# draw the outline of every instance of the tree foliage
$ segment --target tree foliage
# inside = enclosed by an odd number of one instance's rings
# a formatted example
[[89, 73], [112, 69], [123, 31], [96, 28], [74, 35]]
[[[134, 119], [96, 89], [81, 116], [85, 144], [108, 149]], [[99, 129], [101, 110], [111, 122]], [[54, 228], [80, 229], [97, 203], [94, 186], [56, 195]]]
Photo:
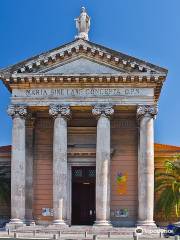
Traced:
[[179, 217], [180, 215], [180, 155], [175, 155], [175, 160], [171, 161], [166, 161], [164, 166], [165, 170], [161, 172], [159, 172], [155, 174], [156, 178], [155, 183], [155, 191], [159, 193], [159, 196], [156, 203], [156, 210], [163, 212], [166, 218], [166, 219], [171, 216], [174, 211], [177, 217]]

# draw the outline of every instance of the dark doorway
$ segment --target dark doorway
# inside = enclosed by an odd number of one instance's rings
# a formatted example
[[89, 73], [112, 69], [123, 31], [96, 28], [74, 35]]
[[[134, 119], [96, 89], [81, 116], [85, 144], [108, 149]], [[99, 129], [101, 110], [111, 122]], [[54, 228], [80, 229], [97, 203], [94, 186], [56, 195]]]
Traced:
[[91, 225], [94, 223], [95, 219], [95, 180], [96, 172], [95, 167], [86, 167], [82, 166], [84, 167], [72, 167], [72, 225]]

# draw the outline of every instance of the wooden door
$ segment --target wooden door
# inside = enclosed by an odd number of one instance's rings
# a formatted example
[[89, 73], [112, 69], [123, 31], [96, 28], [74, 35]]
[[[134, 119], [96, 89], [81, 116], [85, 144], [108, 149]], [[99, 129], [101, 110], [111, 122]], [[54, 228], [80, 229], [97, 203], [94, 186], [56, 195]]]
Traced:
[[72, 170], [72, 225], [91, 225], [94, 223], [95, 219], [95, 167], [73, 167]]

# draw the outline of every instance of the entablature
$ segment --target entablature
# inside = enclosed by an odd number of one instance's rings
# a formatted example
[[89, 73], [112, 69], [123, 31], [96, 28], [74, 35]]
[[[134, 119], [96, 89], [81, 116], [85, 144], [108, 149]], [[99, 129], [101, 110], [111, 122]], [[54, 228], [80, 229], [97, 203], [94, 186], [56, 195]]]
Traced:
[[11, 90], [16, 89], [45, 88], [72, 87], [76, 88], [80, 86], [85, 88], [88, 87], [121, 87], [119, 86], [126, 87], [137, 87], [141, 88], [148, 87], [154, 89], [154, 98], [156, 102], [159, 97], [160, 91], [164, 80], [164, 76], [158, 74], [154, 75], [138, 75], [120, 74], [122, 75], [111, 74], [110, 76], [104, 75], [96, 75], [80, 76], [76, 75], [72, 76], [64, 76], [54, 75], [50, 76], [50, 75], [46, 76], [41, 74], [36, 74], [29, 76], [20, 74], [15, 77], [5, 80], [10, 86]]
[[0, 76], [4, 83], [10, 91], [16, 88], [33, 88], [42, 87], [42, 85], [46, 85], [46, 87], [55, 87], [58, 85], [72, 85], [80, 84], [85, 87], [88, 84], [93, 84], [110, 85], [121, 84], [124, 86], [132, 84], [133, 87], [138, 84], [143, 86], [148, 83], [150, 88], [154, 83], [155, 101], [158, 100], [162, 86], [167, 76], [167, 70], [152, 64], [105, 47], [82, 39], [78, 39], [70, 43], [48, 52], [44, 53], [0, 71]]

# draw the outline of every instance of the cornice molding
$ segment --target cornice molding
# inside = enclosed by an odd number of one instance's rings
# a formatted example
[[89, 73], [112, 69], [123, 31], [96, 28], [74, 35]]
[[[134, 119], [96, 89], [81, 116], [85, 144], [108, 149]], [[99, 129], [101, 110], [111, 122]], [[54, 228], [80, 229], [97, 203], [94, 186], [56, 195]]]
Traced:
[[53, 84], [62, 85], [67, 84], [70, 86], [76, 84], [111, 84], [115, 84], [113, 85], [119, 84], [121, 85], [132, 84], [132, 86], [138, 84], [145, 84], [154, 85], [155, 93], [155, 100], [157, 101], [159, 97], [161, 89], [166, 77], [167, 76], [158, 74], [153, 75], [147, 74], [126, 74], [122, 73], [124, 74], [118, 74], [104, 75], [100, 74], [86, 75], [58, 75], [52, 74], [54, 75], [38, 74], [13, 74], [11, 78], [7, 78], [3, 81], [9, 89], [12, 90], [12, 88], [16, 88], [16, 84], [19, 88], [26, 86], [24, 85], [35, 84], [37, 88], [39, 86], [38, 85], [47, 84]]
[[4, 69], [3, 72], [8, 73], [14, 74], [19, 73], [26, 73], [37, 72], [42, 69], [64, 61], [79, 56], [77, 57], [83, 56], [87, 57], [92, 58], [103, 63], [110, 64], [115, 67], [120, 68], [128, 69], [130, 71], [137, 71], [145, 73], [162, 73], [167, 74], [167, 70], [154, 65], [148, 63], [139, 59], [132, 57], [96, 44], [82, 40], [78, 40], [54, 50], [54, 49], [46, 53], [38, 55], [38, 56], [20, 63], [8, 68]]
[[9, 78], [5, 78], [5, 82], [10, 84], [31, 83], [38, 83], [59, 82], [63, 82], [61, 83], [67, 82], [69, 83], [74, 82], [78, 83], [79, 82], [93, 82], [91, 83], [98, 82], [105, 82], [109, 83], [114, 82], [116, 83], [121, 82], [149, 82], [160, 83], [164, 82], [165, 78], [165, 75], [161, 74], [156, 74], [152, 75], [148, 74], [124, 74], [126, 73], [118, 74], [96, 74], [80, 75], [74, 74], [76, 75], [69, 75], [49, 74], [44, 74], [40, 73], [42, 74], [14, 74]]
[[[124, 54], [94, 43], [80, 39], [59, 47], [26, 60], [22, 62], [1, 70], [0, 72], [0, 76], [7, 88], [11, 91], [16, 85], [20, 84], [19, 88], [24, 84], [60, 83], [60, 84], [83, 83], [103, 83], [107, 84], [112, 83], [128, 84], [145, 83], [153, 83], [156, 85], [155, 90], [155, 99], [158, 100], [163, 83], [165, 81], [167, 74], [167, 70], [142, 60]], [[111, 67], [126, 73], [110, 74], [81, 74], [77, 75], [49, 74], [43, 72], [59, 64], [63, 64], [68, 61], [72, 61], [80, 57], [84, 57]]]

